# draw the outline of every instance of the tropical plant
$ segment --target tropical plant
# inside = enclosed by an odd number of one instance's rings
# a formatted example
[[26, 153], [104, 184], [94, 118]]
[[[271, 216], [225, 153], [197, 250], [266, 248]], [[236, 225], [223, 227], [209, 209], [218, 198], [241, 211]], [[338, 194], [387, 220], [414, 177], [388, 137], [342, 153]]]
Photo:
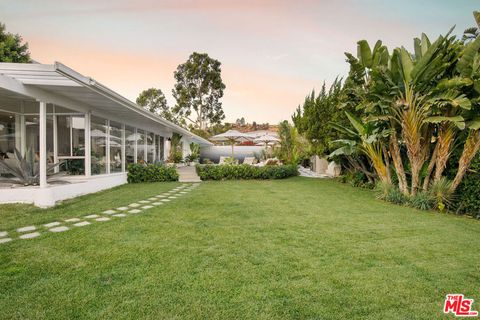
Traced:
[[174, 163], [178, 163], [182, 161], [183, 159], [182, 145], [182, 141], [181, 141], [183, 136], [179, 134], [174, 132], [171, 137], [170, 140], [171, 142], [169, 154], [168, 161]]
[[477, 26], [468, 28], [464, 31], [463, 38], [461, 38], [465, 41], [471, 41], [479, 37], [480, 35], [480, 11], [474, 11], [473, 14]]
[[[32, 185], [39, 185], [40, 181], [40, 170], [39, 163], [35, 159], [35, 154], [31, 148], [28, 148], [26, 151], [24, 156], [22, 156], [21, 152], [17, 149], [14, 150], [15, 158], [8, 161], [5, 159], [0, 159], [0, 167], [8, 173], [15, 177], [12, 179], [3, 179], [4, 182], [20, 184], [27, 186]], [[61, 162], [54, 164], [47, 164], [47, 174], [53, 172], [55, 168], [59, 166]], [[58, 182], [56, 181], [50, 180], [50, 182]]]
[[297, 129], [286, 121], [282, 121], [279, 125], [279, 130], [278, 132], [280, 140], [280, 147], [276, 149], [274, 153], [283, 163], [290, 164], [298, 164], [303, 158], [307, 158], [311, 155], [310, 145], [308, 141], [298, 133]]
[[185, 157], [185, 161], [188, 163], [198, 161], [200, 157], [200, 145], [197, 144], [193, 142], [191, 143], [190, 144], [190, 154]]

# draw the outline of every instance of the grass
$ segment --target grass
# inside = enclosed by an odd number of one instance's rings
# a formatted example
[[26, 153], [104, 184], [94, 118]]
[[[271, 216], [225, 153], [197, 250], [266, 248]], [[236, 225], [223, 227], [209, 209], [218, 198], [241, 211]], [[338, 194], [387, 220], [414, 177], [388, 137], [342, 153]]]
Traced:
[[[18, 240], [0, 246], [0, 319], [163, 319], [306, 319], [442, 319], [443, 300], [447, 293], [462, 293], [475, 300], [474, 307], [479, 311], [480, 255], [480, 223], [475, 220], [392, 205], [375, 199], [371, 191], [358, 189], [331, 181], [299, 178], [277, 181], [206, 182], [184, 197], [141, 214], [105, 223], [100, 223], [59, 234], [43, 234], [39, 239]], [[0, 206], [0, 231], [35, 223], [50, 222], [59, 217], [78, 216], [124, 205], [171, 188], [178, 184], [153, 184], [129, 185], [67, 202], [55, 209], [41, 210], [26, 206]]]

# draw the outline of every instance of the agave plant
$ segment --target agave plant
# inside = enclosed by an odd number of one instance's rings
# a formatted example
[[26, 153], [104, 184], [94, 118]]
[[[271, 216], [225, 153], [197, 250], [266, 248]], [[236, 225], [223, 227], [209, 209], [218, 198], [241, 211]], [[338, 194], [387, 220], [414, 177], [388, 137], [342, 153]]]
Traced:
[[[35, 156], [33, 150], [30, 148], [28, 148], [23, 157], [19, 150], [15, 149], [15, 159], [11, 159], [14, 161], [7, 161], [4, 159], [0, 159], [0, 168], [4, 170], [15, 177], [14, 179], [4, 179], [3, 181], [11, 183], [21, 184], [26, 186], [33, 185], [39, 185], [40, 179], [40, 174], [39, 163], [35, 161]], [[51, 172], [57, 167], [61, 164], [61, 162], [54, 164], [47, 164], [47, 173]]]

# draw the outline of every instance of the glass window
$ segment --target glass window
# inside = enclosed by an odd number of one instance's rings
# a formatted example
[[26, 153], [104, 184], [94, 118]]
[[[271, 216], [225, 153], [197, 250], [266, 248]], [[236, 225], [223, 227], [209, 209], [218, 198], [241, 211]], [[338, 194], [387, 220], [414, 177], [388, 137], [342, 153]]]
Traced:
[[[36, 160], [39, 160], [40, 141], [39, 128], [39, 120], [38, 115], [25, 115], [25, 145], [27, 149], [31, 149], [36, 155]], [[47, 135], [46, 139], [47, 147], [47, 163], [54, 163], [53, 144], [53, 116], [47, 116], [46, 125], [47, 123], [47, 129], [46, 133]]]
[[57, 118], [57, 140], [58, 156], [61, 157], [84, 156], [85, 150], [85, 121], [84, 116], [72, 116], [58, 115]]
[[127, 171], [128, 169], [128, 164], [130, 164], [134, 163], [135, 159], [135, 144], [136, 138], [134, 132], [135, 134], [135, 130], [133, 127], [125, 126], [125, 139], [126, 139], [125, 143], [126, 143], [125, 147], [126, 167]]
[[137, 129], [137, 134], [136, 138], [137, 142], [137, 163], [144, 163], [145, 161], [145, 141], [146, 143], [145, 137], [145, 133], [143, 130], [139, 129]]
[[3, 159], [13, 157], [15, 148], [20, 150], [21, 146], [20, 137], [20, 132], [19, 128], [20, 124], [20, 116], [15, 114], [2, 111], [0, 111], [0, 159]]
[[117, 172], [121, 172], [122, 168], [122, 133], [123, 129], [121, 124], [116, 122], [110, 121], [110, 131], [109, 129], [110, 135], [110, 173]]
[[147, 162], [149, 163], [153, 163], [155, 160], [155, 135], [152, 133], [147, 133], [146, 137], [147, 139]]
[[91, 129], [90, 133], [91, 137], [91, 174], [93, 175], [106, 173], [106, 165], [107, 161], [106, 156], [106, 141], [107, 143], [106, 121], [100, 118], [92, 116], [91, 119]]

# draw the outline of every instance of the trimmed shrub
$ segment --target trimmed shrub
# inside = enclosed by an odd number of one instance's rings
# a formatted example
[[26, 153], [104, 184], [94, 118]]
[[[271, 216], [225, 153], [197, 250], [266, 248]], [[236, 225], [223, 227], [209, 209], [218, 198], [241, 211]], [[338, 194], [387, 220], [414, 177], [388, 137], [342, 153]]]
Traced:
[[178, 181], [179, 176], [177, 172], [175, 167], [171, 166], [167, 166], [160, 164], [130, 164], [128, 167], [128, 177], [127, 179], [128, 183], [154, 182]]
[[298, 170], [296, 165], [263, 166], [263, 167], [252, 166], [250, 165], [243, 164], [239, 165], [197, 165], [196, 168], [197, 174], [200, 176], [201, 180], [238, 180], [261, 179], [282, 179], [299, 175]]

